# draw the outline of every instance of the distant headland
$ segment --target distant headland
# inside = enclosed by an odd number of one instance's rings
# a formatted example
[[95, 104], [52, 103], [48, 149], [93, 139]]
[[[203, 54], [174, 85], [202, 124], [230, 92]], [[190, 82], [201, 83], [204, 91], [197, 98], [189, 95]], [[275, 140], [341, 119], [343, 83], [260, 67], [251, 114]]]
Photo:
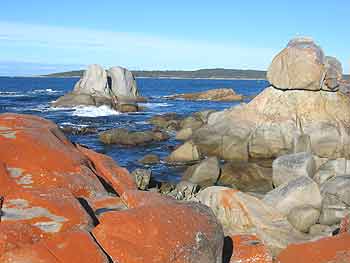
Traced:
[[[254, 79], [254, 80], [258, 79], [265, 80], [267, 71], [259, 70], [228, 69], [220, 68], [215, 68], [213, 69], [202, 69], [190, 71], [180, 70], [156, 70], [148, 71], [142, 70], [136, 71], [132, 71], [133, 75], [137, 78], [163, 78], [186, 79]], [[41, 76], [44, 77], [58, 77], [56, 78], [65, 77], [82, 77], [85, 70], [74, 70], [76, 71], [71, 71], [55, 73]], [[344, 75], [343, 78], [346, 79], [350, 79], [350, 75]]]

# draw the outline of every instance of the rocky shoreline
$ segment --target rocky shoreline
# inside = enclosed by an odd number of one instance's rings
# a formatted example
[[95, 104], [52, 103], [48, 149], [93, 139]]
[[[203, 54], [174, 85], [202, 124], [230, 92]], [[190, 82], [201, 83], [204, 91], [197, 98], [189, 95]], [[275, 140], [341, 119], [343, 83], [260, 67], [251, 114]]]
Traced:
[[[185, 117], [170, 113], [154, 117], [148, 121], [154, 128], [148, 131], [108, 130], [98, 134], [102, 143], [126, 145], [130, 147], [168, 139], [173, 136], [184, 143], [177, 147], [163, 160], [153, 153], [139, 161], [145, 166], [131, 173], [118, 165], [109, 157], [69, 141], [57, 125], [40, 117], [7, 113], [0, 116], [0, 262], [83, 262], [236, 263], [291, 263], [295, 261], [309, 263], [350, 262], [350, 98], [344, 89], [341, 64], [334, 58], [325, 56], [321, 48], [309, 38], [293, 39], [272, 61], [267, 74], [270, 85], [250, 102], [222, 111], [204, 111]], [[126, 69], [116, 68], [107, 71], [93, 64], [76, 85], [73, 92], [58, 99], [54, 106], [75, 105], [108, 105], [120, 110], [122, 104], [130, 111], [138, 110], [139, 93], [133, 77]], [[180, 183], [156, 182], [152, 176], [152, 165], [160, 162], [186, 167]], [[92, 129], [76, 130], [65, 129], [69, 133], [97, 132]], [[231, 98], [237, 95], [229, 91], [220, 93]], [[203, 99], [203, 94], [195, 94], [196, 98]]]

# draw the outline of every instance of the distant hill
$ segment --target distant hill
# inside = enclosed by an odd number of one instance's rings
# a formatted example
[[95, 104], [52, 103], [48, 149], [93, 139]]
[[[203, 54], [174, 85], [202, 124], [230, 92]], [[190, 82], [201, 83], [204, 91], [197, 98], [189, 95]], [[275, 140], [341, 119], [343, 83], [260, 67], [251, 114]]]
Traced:
[[[266, 71], [254, 70], [225, 69], [217, 68], [215, 69], [202, 69], [191, 71], [180, 71], [175, 70], [173, 71], [132, 71], [135, 77], [144, 78], [186, 78], [193, 79], [197, 78], [208, 79], [266, 79]], [[80, 77], [84, 74], [84, 70], [77, 70], [75, 71], [63, 72], [46, 75], [43, 77]], [[350, 80], [350, 75], [344, 75], [344, 79]]]
[[[203, 78], [234, 79], [266, 79], [266, 71], [252, 70], [225, 69], [221, 69], [203, 69], [191, 71], [133, 71], [134, 76], [140, 78], [144, 77], [153, 78]], [[84, 74], [84, 70], [78, 70], [76, 71], [72, 71], [45, 75], [45, 77], [80, 77]]]

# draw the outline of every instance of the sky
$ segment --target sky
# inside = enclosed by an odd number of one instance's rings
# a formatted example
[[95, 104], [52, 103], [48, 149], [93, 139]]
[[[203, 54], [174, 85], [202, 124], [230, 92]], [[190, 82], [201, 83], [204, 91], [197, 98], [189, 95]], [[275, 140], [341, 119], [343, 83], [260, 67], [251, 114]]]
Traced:
[[1, 0], [0, 11], [0, 75], [36, 75], [84, 68], [89, 64], [100, 64], [107, 68], [119, 65], [134, 70], [190, 70], [204, 68], [266, 69], [275, 55], [284, 48], [290, 39], [299, 36], [310, 36], [321, 46], [327, 55], [335, 56], [342, 62], [345, 74], [350, 72], [350, 20], [349, 16], [350, 0], [336, 0], [324, 2], [319, 0], [300, 1], [266, 0], [239, 1], [233, 0], [216, 1], [178, 0], [174, 1], [158, 0], [136, 0], [132, 1], [106, 0], [93, 1], [79, 0], [27, 0], [23, 1]]

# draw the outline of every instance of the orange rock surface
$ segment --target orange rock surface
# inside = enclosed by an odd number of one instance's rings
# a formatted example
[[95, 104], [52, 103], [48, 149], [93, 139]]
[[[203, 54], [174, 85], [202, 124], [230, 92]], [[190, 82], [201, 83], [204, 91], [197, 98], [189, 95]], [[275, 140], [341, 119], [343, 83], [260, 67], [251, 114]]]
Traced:
[[103, 192], [104, 188], [91, 169], [89, 160], [82, 154], [78, 150], [61, 132], [57, 126], [51, 122], [36, 116], [12, 114], [0, 114], [0, 160], [4, 163], [8, 173], [4, 175], [1, 171], [1, 177], [7, 176], [7, 179], [2, 178], [1, 181], [10, 180], [23, 189], [49, 189], [62, 187], [69, 189], [76, 196], [80, 196], [89, 197], [94, 195], [98, 192]]
[[69, 230], [73, 228], [86, 229], [88, 230], [92, 228], [92, 220], [80, 204], [69, 191], [61, 188], [62, 189], [40, 190], [28, 190], [16, 191], [9, 193], [5, 196], [2, 208], [1, 225], [24, 223], [29, 224], [41, 230], [43, 234], [52, 234]]
[[304, 243], [289, 245], [285, 250], [280, 253], [275, 262], [278, 263], [296, 263], [294, 262], [303, 263], [346, 263], [350, 262], [350, 234], [345, 233], [331, 237], [320, 239], [316, 241]]
[[0, 262], [5, 263], [23, 262], [24, 263], [56, 263], [61, 262], [70, 263], [108, 263], [108, 259], [101, 250], [88, 233], [81, 231], [73, 231], [66, 233], [56, 235], [50, 239], [46, 239], [32, 245], [25, 245], [20, 248], [12, 250], [0, 255]]
[[233, 252], [229, 263], [272, 263], [272, 257], [269, 252], [267, 248], [256, 236], [252, 235], [233, 235], [230, 237], [232, 241], [232, 246]]
[[97, 173], [106, 181], [117, 191], [119, 195], [123, 194], [127, 190], [136, 190], [137, 188], [135, 181], [133, 177], [127, 170], [116, 165], [113, 159], [105, 155], [97, 153], [81, 146], [78, 146], [78, 149], [89, 158], [92, 162], [95, 168]]
[[[161, 197], [155, 193], [132, 191], [132, 199], [129, 194], [128, 205], [135, 201], [134, 208], [119, 212], [112, 212], [103, 214], [100, 218], [100, 223], [93, 231], [94, 236], [108, 254], [117, 262], [128, 262], [132, 263], [145, 262], [162, 263], [169, 262], [185, 263], [189, 262], [218, 263], [222, 261], [222, 252], [223, 234], [221, 226], [218, 224], [213, 214], [204, 206], [197, 203], [183, 203], [168, 199], [161, 202]], [[127, 191], [122, 198], [125, 198]], [[155, 204], [152, 204], [155, 199]]]

